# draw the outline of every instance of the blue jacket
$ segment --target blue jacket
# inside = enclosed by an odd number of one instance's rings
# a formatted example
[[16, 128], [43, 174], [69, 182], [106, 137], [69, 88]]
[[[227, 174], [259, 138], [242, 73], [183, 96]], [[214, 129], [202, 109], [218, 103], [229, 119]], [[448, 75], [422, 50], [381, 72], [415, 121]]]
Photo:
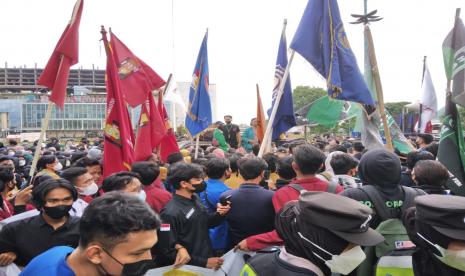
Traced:
[[[199, 194], [203, 204], [208, 208], [210, 212], [216, 212], [217, 207], [216, 207], [222, 193], [231, 190], [230, 188], [225, 185], [222, 181], [215, 179], [210, 179], [206, 181], [207, 185], [206, 190]], [[209, 232], [213, 250], [222, 250], [226, 249], [229, 243], [228, 234], [228, 225], [225, 220], [223, 223], [216, 227], [210, 229]]]

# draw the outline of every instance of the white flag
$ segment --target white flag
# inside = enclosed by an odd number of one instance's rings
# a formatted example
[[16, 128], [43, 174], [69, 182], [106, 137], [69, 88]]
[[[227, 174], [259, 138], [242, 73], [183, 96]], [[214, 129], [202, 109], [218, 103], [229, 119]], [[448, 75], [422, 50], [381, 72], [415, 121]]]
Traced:
[[429, 70], [425, 62], [425, 68], [423, 80], [422, 85], [422, 97], [420, 103], [422, 104], [421, 113], [421, 122], [420, 126], [419, 133], [424, 133], [427, 125], [437, 114], [437, 100], [435, 91]]

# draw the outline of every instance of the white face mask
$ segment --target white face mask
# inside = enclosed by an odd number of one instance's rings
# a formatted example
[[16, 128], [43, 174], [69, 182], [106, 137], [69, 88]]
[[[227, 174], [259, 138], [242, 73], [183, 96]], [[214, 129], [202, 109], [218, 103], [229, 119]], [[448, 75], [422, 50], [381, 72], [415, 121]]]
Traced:
[[356, 246], [347, 251], [344, 252], [339, 255], [334, 255], [325, 250], [319, 246], [315, 244], [306, 238], [298, 231], [299, 236], [306, 241], [314, 246], [332, 257], [330, 260], [326, 260], [317, 254], [312, 251], [313, 254], [320, 259], [325, 262], [326, 266], [334, 273], [339, 273], [344, 275], [348, 274], [357, 268], [366, 258], [366, 256], [360, 246]]
[[440, 246], [436, 244], [434, 244], [428, 240], [419, 233], [417, 233], [418, 236], [434, 247], [440, 252], [442, 256], [437, 256], [439, 255], [434, 254], [435, 257], [448, 266], [449, 266], [458, 270], [465, 272], [465, 250], [450, 250], [443, 248]]
[[25, 166], [26, 164], [26, 160], [19, 160], [19, 166]]
[[146, 198], [146, 194], [144, 190], [141, 190], [137, 195], [137, 196], [140, 200], [145, 202]]
[[61, 171], [63, 167], [61, 163], [59, 162], [54, 166], [54, 170], [57, 171]]
[[96, 194], [98, 191], [98, 187], [96, 183], [94, 182], [88, 186], [83, 188], [79, 187], [78, 190], [79, 190], [79, 194], [85, 196], [90, 196]]

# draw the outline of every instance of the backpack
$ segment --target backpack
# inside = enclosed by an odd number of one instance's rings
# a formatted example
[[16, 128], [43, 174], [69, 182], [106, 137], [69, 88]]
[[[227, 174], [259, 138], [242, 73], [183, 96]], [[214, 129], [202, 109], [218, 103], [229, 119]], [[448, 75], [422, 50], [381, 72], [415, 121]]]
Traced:
[[[328, 182], [328, 186], [326, 192], [332, 193], [336, 193], [336, 191], [338, 184], [334, 182]], [[287, 185], [299, 192], [299, 194], [303, 192], [303, 191], [307, 191], [307, 190], [303, 188], [300, 184], [298, 184], [292, 183], [294, 184], [289, 184]]]
[[416, 190], [406, 187], [402, 187], [404, 194], [403, 206], [399, 209], [389, 209], [385, 206], [385, 202], [375, 187], [367, 184], [362, 190], [368, 197], [373, 204], [376, 214], [380, 217], [382, 221], [375, 230], [381, 234], [385, 238], [385, 242], [375, 246], [365, 248], [366, 260], [357, 268], [357, 276], [414, 276], [412, 262], [412, 253], [414, 252], [415, 246], [411, 241], [401, 220], [401, 216], [407, 206], [413, 206], [414, 199], [417, 195]]

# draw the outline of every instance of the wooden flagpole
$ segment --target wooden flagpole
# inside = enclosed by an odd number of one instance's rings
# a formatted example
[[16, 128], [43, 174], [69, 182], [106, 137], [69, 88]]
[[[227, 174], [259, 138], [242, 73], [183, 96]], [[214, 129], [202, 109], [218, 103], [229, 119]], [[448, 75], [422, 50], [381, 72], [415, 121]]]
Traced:
[[41, 148], [42, 143], [43, 143], [46, 131], [48, 128], [48, 126], [51, 115], [53, 104], [50, 100], [49, 101], [46, 114], [42, 122], [42, 126], [38, 142], [35, 151], [29, 175], [31, 178], [31, 182], [36, 171], [38, 169], [36, 168], [38, 160], [40, 156]]

